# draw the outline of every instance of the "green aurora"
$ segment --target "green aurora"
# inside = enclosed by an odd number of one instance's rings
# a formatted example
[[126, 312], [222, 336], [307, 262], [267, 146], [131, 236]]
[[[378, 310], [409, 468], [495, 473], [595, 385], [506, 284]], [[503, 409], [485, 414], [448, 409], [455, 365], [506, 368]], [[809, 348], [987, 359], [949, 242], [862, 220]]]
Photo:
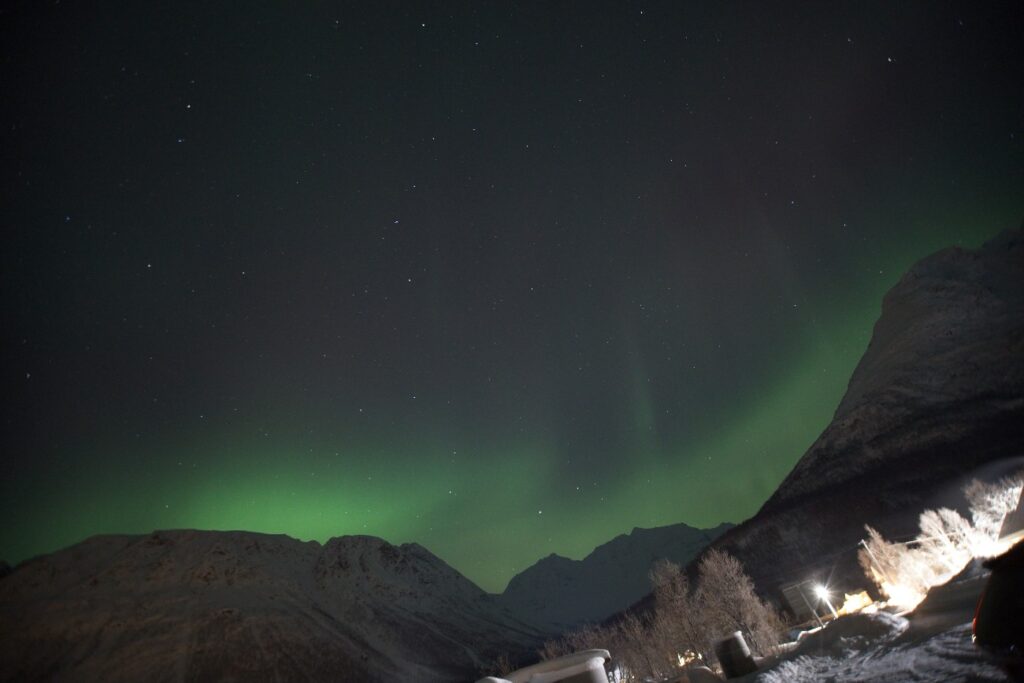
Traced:
[[972, 248], [1021, 221], [1024, 195], [1021, 11], [1012, 3], [807, 3], [800, 5], [655, 2], [450, 4], [367, 3], [341, 11], [328, 3], [170, 6], [24, 3], [4, 14], [0, 80], [10, 95], [1, 112], [4, 248], [0, 253], [3, 366], [7, 389], [0, 468], [0, 558], [12, 564], [98, 535], [172, 528], [239, 529], [319, 540], [359, 533], [423, 545], [488, 591], [501, 591], [512, 576], [551, 552], [576, 558], [633, 527], [740, 522], [756, 512], [828, 423], [870, 338], [884, 295], [915, 261], [948, 246]]
[[[630, 467], [613, 475], [588, 468], [575, 475], [558, 474], [558, 446], [542, 441], [514, 443], [491, 441], [486, 435], [418, 438], [411, 436], [358, 441], [313, 439], [299, 430], [254, 438], [230, 430], [203, 432], [187, 444], [170, 441], [155, 451], [140, 452], [132, 443], [102, 444], [78, 466], [49, 473], [49, 484], [29, 485], [13, 494], [26, 524], [6, 527], [2, 544], [14, 561], [69, 545], [96, 533], [147, 533], [155, 529], [183, 528], [255, 530], [322, 542], [333, 536], [367, 533], [398, 543], [417, 541], [490, 592], [500, 592], [512, 575], [550, 553], [581, 559], [598, 545], [633, 528], [683, 523], [706, 528], [724, 521], [739, 522], [756, 512], [831, 418], [879, 314], [882, 295], [917, 258], [950, 243], [974, 248], [993, 234], [987, 230], [956, 232], [947, 228], [921, 244], [892, 254], [871, 280], [859, 302], [842, 306], [850, 314], [806, 327], [798, 350], [787, 349], [771, 362], [781, 370], [760, 380], [726, 412], [691, 427], [693, 438], [660, 444], [651, 432], [650, 401], [633, 394], [635, 446], [620, 454]], [[87, 463], [112, 455], [123, 465], [96, 474]], [[636, 376], [623, 383], [644, 384]]]

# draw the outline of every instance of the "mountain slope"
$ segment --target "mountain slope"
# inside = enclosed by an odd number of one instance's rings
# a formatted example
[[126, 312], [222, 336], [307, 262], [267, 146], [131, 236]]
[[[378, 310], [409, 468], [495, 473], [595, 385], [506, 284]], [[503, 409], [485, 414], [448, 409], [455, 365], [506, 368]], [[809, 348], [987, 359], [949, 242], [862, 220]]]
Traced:
[[542, 625], [551, 631], [561, 631], [586, 622], [597, 622], [627, 607], [649, 592], [648, 570], [655, 560], [665, 558], [684, 565], [702, 549], [731, 526], [726, 523], [709, 530], [695, 529], [682, 523], [653, 529], [635, 528], [629, 535], [624, 534], [598, 547], [582, 560], [574, 560], [552, 554], [515, 576], [499, 599], [501, 603], [524, 620]]
[[831, 422], [757, 514], [722, 537], [714, 545], [737, 555], [762, 590], [772, 590], [785, 582], [806, 579], [813, 568], [851, 583], [864, 580], [856, 564], [855, 548], [867, 522], [891, 537], [914, 534], [921, 509], [959, 502], [958, 489], [975, 474], [995, 475], [1021, 465], [1024, 452], [1024, 231], [1007, 231], [977, 250], [946, 249], [915, 264], [886, 296], [870, 343]]
[[538, 634], [511, 617], [488, 595], [416, 543], [396, 547], [372, 536], [337, 537], [324, 544], [246, 532], [163, 531], [147, 536], [98, 536], [59, 552], [23, 563], [0, 582], [0, 679], [149, 680], [466, 680], [499, 652], [536, 645]]

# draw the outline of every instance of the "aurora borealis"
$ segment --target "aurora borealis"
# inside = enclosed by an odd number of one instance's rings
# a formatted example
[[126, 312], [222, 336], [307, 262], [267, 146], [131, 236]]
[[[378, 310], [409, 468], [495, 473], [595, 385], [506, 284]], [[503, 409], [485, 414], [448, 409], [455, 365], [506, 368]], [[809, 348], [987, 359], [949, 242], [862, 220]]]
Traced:
[[102, 533], [145, 533], [158, 528], [246, 529], [320, 540], [355, 532], [422, 544], [487, 590], [500, 591], [513, 574], [552, 552], [575, 557], [638, 525], [738, 523], [756, 511], [828, 422], [870, 337], [885, 292], [915, 260], [943, 247], [978, 245], [1024, 216], [1023, 11], [1012, 3], [603, 3], [252, 4], [243, 12], [223, 4], [18, 5], [2, 11], [2, 59], [4, 373], [8, 395], [3, 424], [0, 557], [12, 563]]

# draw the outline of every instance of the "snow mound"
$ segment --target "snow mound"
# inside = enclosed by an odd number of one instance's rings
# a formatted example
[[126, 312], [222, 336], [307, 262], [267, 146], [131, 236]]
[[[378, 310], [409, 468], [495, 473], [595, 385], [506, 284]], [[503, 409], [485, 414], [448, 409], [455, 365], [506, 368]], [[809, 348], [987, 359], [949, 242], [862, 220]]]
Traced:
[[820, 631], [810, 634], [801, 640], [796, 650], [797, 655], [847, 656], [852, 653], [874, 645], [892, 641], [908, 629], [908, 621], [904, 618], [883, 612], [872, 614], [860, 613], [841, 617]]
[[871, 683], [950, 682], [973, 683], [1003, 682], [1011, 679], [970, 642], [970, 624], [965, 624], [920, 643], [908, 644], [895, 647], [885, 645], [848, 656], [801, 656], [794, 660], [786, 661], [756, 677], [757, 683], [817, 683], [828, 682]]

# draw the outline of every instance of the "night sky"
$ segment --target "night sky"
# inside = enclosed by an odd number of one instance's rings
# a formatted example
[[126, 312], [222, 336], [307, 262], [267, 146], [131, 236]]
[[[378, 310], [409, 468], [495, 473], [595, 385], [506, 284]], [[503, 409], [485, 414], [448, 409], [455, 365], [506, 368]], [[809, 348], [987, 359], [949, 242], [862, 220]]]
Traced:
[[739, 522], [753, 514], [825, 427], [868, 340], [884, 293], [913, 261], [947, 245], [975, 246], [1024, 217], [1024, 11], [1020, 2], [886, 3], [479, 2], [411, 3], [7, 3], [0, 15], [2, 169], [3, 459], [0, 468], [0, 557], [13, 562], [102, 533], [188, 527], [285, 533], [308, 540], [361, 532], [426, 546], [489, 591], [551, 551], [575, 558], [634, 526]]

